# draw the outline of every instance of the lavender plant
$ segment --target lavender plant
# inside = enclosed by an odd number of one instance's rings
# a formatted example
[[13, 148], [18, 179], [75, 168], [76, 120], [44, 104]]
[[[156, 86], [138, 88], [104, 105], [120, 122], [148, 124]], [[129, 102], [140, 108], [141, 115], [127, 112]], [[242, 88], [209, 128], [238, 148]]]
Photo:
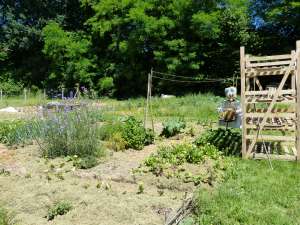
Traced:
[[54, 114], [43, 120], [36, 121], [33, 131], [36, 132], [35, 136], [37, 141], [39, 145], [43, 156], [51, 158], [62, 156], [72, 156], [76, 155], [79, 157], [95, 156], [99, 156], [103, 154], [103, 150], [98, 140], [97, 133], [97, 127], [95, 119], [87, 110], [78, 110], [71, 112]]

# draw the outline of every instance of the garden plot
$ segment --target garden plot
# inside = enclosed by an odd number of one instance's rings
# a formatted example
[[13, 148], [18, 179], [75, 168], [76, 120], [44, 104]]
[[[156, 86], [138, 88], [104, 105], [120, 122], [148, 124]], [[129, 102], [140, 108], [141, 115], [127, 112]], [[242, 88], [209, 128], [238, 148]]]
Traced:
[[[194, 186], [185, 184], [167, 179], [169, 187], [164, 189], [162, 194], [157, 186], [164, 181], [150, 174], [136, 177], [131, 175], [131, 171], [139, 166], [145, 158], [156, 150], [156, 146], [152, 145], [147, 147], [142, 151], [133, 151], [115, 153], [104, 162], [95, 168], [88, 170], [74, 170], [73, 165], [62, 158], [51, 160], [40, 158], [37, 146], [27, 146], [26, 148], [10, 151], [9, 157], [4, 158], [8, 151], [3, 149], [1, 152], [1, 165], [3, 173], [0, 177], [1, 181], [1, 190], [0, 197], [7, 207], [15, 213], [15, 220], [20, 221], [24, 224], [43, 224], [47, 223], [47, 211], [55, 202], [64, 201], [69, 201], [74, 208], [65, 215], [59, 216], [48, 224], [162, 224], [166, 214], [180, 205], [186, 191], [192, 191]], [[15, 162], [18, 162], [18, 168], [10, 169]], [[142, 192], [139, 186], [143, 186]], [[7, 170], [7, 175], [3, 172]]]

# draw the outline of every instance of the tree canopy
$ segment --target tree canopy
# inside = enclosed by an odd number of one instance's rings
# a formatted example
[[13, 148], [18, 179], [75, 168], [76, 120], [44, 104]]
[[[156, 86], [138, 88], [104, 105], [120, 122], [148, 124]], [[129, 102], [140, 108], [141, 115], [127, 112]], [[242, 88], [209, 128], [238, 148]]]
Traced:
[[[76, 83], [98, 90], [100, 94], [114, 93], [119, 96], [135, 96], [145, 93], [147, 74], [153, 68], [158, 71], [168, 73], [177, 74], [199, 80], [207, 78], [229, 78], [239, 73], [239, 46], [244, 45], [254, 53], [280, 53], [285, 52], [293, 48], [296, 39], [300, 39], [300, 5], [299, 1], [279, 0], [274, 1], [262, 0], [207, 0], [203, 1], [189, 0], [65, 0], [44, 1], [38, 0], [31, 1], [27, 0], [21, 1], [4, 0], [0, 4], [0, 64], [1, 82], [6, 80], [20, 82], [26, 86], [34, 85], [40, 87], [57, 87], [61, 85], [72, 88]], [[178, 85], [163, 81], [159, 81], [156, 86], [156, 91], [176, 89]]]

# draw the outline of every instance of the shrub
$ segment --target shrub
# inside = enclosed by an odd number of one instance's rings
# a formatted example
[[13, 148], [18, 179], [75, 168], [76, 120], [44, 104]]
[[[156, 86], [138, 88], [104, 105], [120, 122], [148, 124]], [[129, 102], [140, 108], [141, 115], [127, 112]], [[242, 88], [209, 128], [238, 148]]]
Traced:
[[56, 216], [61, 215], [63, 215], [70, 211], [72, 209], [72, 205], [68, 202], [65, 202], [64, 201], [56, 203], [53, 207], [51, 207], [48, 211], [47, 219], [49, 220], [53, 220]]
[[145, 143], [146, 134], [145, 130], [142, 125], [140, 121], [137, 121], [134, 117], [130, 117], [126, 119], [124, 124], [122, 136], [126, 142], [126, 148], [133, 148], [139, 150], [143, 148]]
[[55, 114], [44, 120], [40, 120], [35, 122], [35, 129], [39, 131], [36, 134], [36, 139], [40, 146], [41, 151], [43, 155], [49, 158], [53, 158], [61, 156], [71, 156], [76, 155], [80, 157], [93, 156], [99, 156], [103, 154], [103, 150], [100, 145], [97, 134], [97, 126], [93, 117], [90, 117], [88, 112], [79, 110], [71, 112]]
[[116, 151], [124, 150], [125, 149], [132, 148], [137, 150], [141, 150], [144, 146], [153, 143], [154, 139], [154, 132], [150, 130], [143, 127], [142, 122], [138, 120], [133, 117], [129, 117], [120, 121], [108, 123], [100, 127], [98, 131], [99, 136], [101, 140], [108, 141], [108, 147], [109, 147]]
[[186, 123], [182, 120], [171, 120], [164, 123], [163, 124], [163, 129], [161, 135], [167, 137], [167, 138], [170, 137], [174, 136], [180, 133], [182, 129], [184, 129], [186, 127]]
[[223, 152], [224, 155], [240, 155], [241, 151], [242, 143], [242, 137], [240, 129], [227, 128], [227, 129], [223, 128], [219, 128], [214, 130], [210, 130], [206, 132], [195, 141], [195, 144], [198, 146], [206, 145], [208, 143], [215, 146], [218, 150]]

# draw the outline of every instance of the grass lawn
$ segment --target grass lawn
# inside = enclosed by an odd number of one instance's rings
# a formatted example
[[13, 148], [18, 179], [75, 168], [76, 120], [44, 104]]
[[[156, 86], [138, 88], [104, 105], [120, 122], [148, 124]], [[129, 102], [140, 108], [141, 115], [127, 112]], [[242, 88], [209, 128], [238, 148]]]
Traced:
[[200, 190], [198, 200], [197, 219], [199, 224], [206, 224], [233, 225], [237, 224], [250, 225], [300, 225], [300, 164], [293, 162], [289, 162], [273, 161], [274, 170], [270, 169], [267, 161], [247, 161], [237, 160], [233, 169], [228, 174], [227, 180], [213, 191], [208, 191]]

